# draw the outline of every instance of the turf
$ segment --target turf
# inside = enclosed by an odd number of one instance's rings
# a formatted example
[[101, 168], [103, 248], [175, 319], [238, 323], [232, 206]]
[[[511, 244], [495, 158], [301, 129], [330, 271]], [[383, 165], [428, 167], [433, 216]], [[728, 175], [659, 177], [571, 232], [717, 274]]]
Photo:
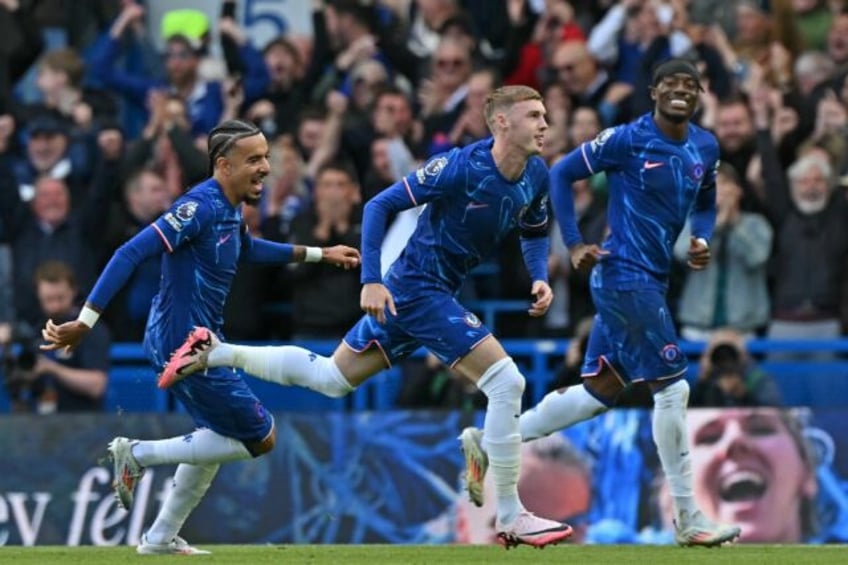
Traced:
[[[843, 564], [848, 562], [848, 547], [835, 545], [821, 546], [738, 545], [712, 549], [665, 546], [583, 546], [565, 545], [538, 550], [522, 547], [508, 551], [496, 546], [329, 545], [278, 545], [258, 546], [211, 545], [202, 547], [214, 553], [208, 556], [178, 557], [195, 563], [226, 564], [275, 564], [286, 563], [316, 565], [331, 564], [354, 565], [427, 564], [447, 565], [454, 564], [486, 564], [507, 563], [511, 565], [549, 563], [565, 565], [640, 563], [645, 565], [720, 564], [792, 564]], [[80, 564], [101, 565], [132, 562], [155, 563], [174, 563], [174, 556], [137, 556], [132, 547], [26, 547], [9, 546], [0, 548], [0, 563], [29, 564]]]

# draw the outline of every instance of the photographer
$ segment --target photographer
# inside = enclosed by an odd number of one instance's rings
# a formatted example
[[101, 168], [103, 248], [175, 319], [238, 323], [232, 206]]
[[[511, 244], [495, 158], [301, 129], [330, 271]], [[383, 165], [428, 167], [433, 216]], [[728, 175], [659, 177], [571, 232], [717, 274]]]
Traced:
[[[71, 352], [63, 350], [42, 354], [29, 342], [22, 344], [18, 354], [8, 366], [6, 385], [17, 411], [34, 411], [40, 413], [92, 411], [102, 410], [108, 380], [110, 336], [102, 324], [92, 329], [87, 339], [77, 348]], [[39, 265], [35, 275], [36, 294], [44, 317], [59, 323], [77, 318], [78, 310], [74, 302], [77, 292], [74, 273], [66, 264], [56, 261], [49, 261]]]
[[29, 341], [15, 335], [10, 331], [10, 337], [12, 341], [7, 340], [0, 344], [2, 348], [2, 379], [5, 392], [10, 401], [12, 413], [33, 411], [37, 398], [42, 394], [38, 387], [33, 387], [31, 376], [37, 356], [37, 351]]
[[699, 378], [692, 391], [690, 405], [694, 407], [768, 406], [781, 406], [780, 393], [774, 380], [757, 366], [748, 354], [741, 336], [736, 330], [724, 329], [715, 332], [702, 357]]

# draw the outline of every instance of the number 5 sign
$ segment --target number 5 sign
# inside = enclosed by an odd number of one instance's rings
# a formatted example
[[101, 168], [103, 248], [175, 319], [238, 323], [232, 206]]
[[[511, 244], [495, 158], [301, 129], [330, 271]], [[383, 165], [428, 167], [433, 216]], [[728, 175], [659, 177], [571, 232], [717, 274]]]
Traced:
[[241, 0], [241, 11], [237, 13], [240, 21], [255, 47], [261, 49], [270, 41], [283, 34], [312, 34], [311, 16], [311, 2], [300, 0]]

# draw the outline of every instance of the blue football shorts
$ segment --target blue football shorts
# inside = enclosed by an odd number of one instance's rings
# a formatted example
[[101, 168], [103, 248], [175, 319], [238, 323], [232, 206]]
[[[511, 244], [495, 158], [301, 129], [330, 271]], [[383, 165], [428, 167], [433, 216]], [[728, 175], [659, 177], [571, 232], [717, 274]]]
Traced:
[[687, 359], [680, 349], [672, 317], [666, 303], [664, 294], [657, 290], [613, 290], [592, 288], [592, 295], [597, 312], [589, 339], [581, 375], [588, 377], [598, 374], [606, 363], [626, 382], [653, 381], [669, 379], [684, 375], [688, 366]]
[[252, 391], [242, 376], [231, 368], [219, 367], [191, 375], [175, 383], [170, 389], [181, 402], [198, 427], [208, 428], [221, 435], [249, 443], [261, 441], [267, 437], [273, 426], [273, 418]]
[[344, 341], [353, 351], [362, 352], [375, 345], [380, 348], [389, 366], [406, 357], [423, 345], [449, 367], [454, 365], [492, 333], [476, 315], [469, 311], [452, 296], [446, 293], [424, 293], [405, 303], [396, 303], [397, 317], [387, 312], [387, 322], [381, 326], [373, 316], [364, 315], [346, 334]]
[[[178, 399], [192, 418], [198, 428], [208, 428], [221, 435], [248, 443], [261, 441], [267, 437], [273, 426], [273, 418], [252, 391], [241, 374], [228, 367], [217, 367], [193, 374], [179, 381], [169, 388]], [[152, 340], [146, 339], [145, 344], [146, 353], [157, 373], [164, 367], [165, 361], [157, 348], [152, 345]]]

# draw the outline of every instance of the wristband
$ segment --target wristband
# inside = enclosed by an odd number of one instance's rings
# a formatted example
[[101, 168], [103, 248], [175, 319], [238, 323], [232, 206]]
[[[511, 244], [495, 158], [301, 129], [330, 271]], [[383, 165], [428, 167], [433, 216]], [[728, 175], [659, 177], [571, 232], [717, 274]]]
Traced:
[[306, 247], [305, 257], [304, 262], [310, 263], [314, 263], [321, 262], [323, 258], [323, 249], [319, 247]]
[[100, 316], [98, 312], [88, 306], [84, 306], [80, 312], [77, 319], [79, 321], [90, 328], [93, 328]]

